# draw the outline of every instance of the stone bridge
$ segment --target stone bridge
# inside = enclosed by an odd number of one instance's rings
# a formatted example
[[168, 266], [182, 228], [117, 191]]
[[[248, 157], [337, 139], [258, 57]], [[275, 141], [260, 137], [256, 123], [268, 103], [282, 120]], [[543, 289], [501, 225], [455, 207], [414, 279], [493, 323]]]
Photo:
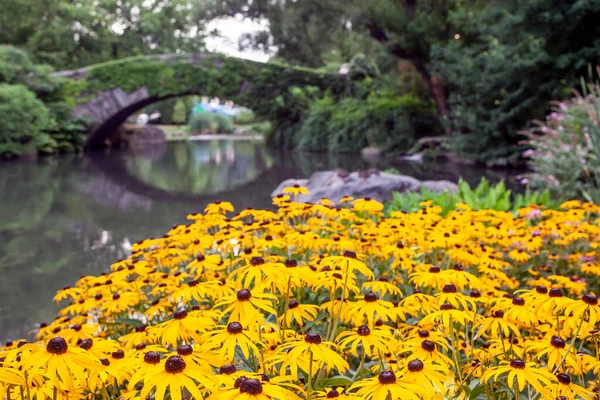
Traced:
[[338, 75], [331, 75], [309, 69], [274, 63], [263, 63], [208, 53], [200, 54], [147, 56], [122, 59], [75, 70], [59, 72], [55, 74], [67, 78], [66, 89], [73, 93], [78, 101], [73, 114], [87, 119], [90, 127], [86, 142], [86, 148], [101, 147], [113, 139], [118, 127], [131, 115], [149, 104], [172, 97], [196, 94], [229, 100], [252, 109], [259, 117], [277, 117], [276, 98], [287, 93], [291, 86], [301, 87], [314, 86], [323, 89], [330, 88], [333, 93], [341, 93], [345, 86], [345, 77]]

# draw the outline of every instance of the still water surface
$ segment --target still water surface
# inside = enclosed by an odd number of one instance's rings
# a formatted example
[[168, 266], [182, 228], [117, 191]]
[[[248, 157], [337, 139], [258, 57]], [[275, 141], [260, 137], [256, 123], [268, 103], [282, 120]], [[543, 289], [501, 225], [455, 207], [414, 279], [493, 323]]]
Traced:
[[207, 204], [218, 199], [232, 202], [237, 209], [269, 207], [271, 191], [284, 179], [309, 177], [315, 171], [337, 168], [352, 170], [374, 166], [384, 169], [393, 166], [401, 172], [422, 179], [445, 179], [457, 181], [459, 176], [476, 183], [483, 174], [495, 181], [506, 177], [490, 172], [475, 171], [472, 167], [382, 161], [375, 165], [362, 161], [359, 156], [272, 151], [259, 142], [239, 141], [213, 141], [209, 142], [182, 142], [160, 145], [140, 151], [113, 151], [74, 156], [63, 156], [32, 162], [21, 161], [0, 163], [0, 343], [24, 337], [41, 322], [51, 322], [59, 308], [51, 300], [57, 289], [73, 284], [80, 276], [104, 272], [112, 262], [127, 255], [131, 243], [148, 237], [161, 235], [174, 224], [185, 223], [187, 214], [202, 211]]

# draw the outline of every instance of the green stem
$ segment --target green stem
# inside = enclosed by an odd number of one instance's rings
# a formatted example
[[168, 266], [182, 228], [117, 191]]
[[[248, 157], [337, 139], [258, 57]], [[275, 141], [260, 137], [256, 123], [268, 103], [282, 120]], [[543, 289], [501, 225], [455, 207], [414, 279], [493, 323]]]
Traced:
[[312, 394], [312, 379], [313, 359], [313, 355], [312, 351], [310, 352], [309, 367], [308, 381], [307, 394], [307, 400], [311, 400]]
[[[575, 333], [567, 349], [560, 362], [556, 366], [553, 371], [552, 374], [556, 374], [556, 373], [563, 364], [565, 362], [566, 358], [573, 347], [584, 321], [585, 312], [584, 315], [582, 315], [579, 323]], [[586, 312], [587, 314], [587, 309]]]
[[359, 367], [360, 375], [360, 380], [363, 380], [364, 373], [362, 372], [364, 371], [365, 355], [366, 351], [363, 343], [362, 349], [361, 362]]
[[27, 393], [27, 399], [30, 400], [31, 400], [30, 388], [29, 383], [28, 374], [26, 370], [24, 373], [26, 389]]

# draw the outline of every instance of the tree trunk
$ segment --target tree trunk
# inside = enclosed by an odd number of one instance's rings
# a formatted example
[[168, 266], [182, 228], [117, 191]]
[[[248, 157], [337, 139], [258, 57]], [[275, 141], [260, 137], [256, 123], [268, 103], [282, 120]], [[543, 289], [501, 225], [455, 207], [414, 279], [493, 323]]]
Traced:
[[438, 75], [432, 76], [427, 67], [427, 62], [420, 60], [412, 60], [413, 63], [416, 69], [420, 74], [428, 86], [429, 91], [435, 103], [440, 116], [443, 120], [447, 115], [449, 110], [448, 109], [444, 78]]

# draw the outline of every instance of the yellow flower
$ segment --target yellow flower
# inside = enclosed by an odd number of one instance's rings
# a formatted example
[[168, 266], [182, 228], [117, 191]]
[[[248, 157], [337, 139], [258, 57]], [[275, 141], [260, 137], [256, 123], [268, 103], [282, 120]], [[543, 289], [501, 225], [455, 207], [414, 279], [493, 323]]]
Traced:
[[239, 290], [235, 295], [230, 295], [223, 298], [215, 305], [215, 308], [226, 307], [221, 313], [221, 317], [226, 314], [231, 313], [228, 322], [239, 321], [242, 325], [247, 326], [251, 323], [264, 319], [263, 314], [259, 311], [262, 310], [271, 314], [277, 315], [277, 311], [272, 306], [272, 302], [277, 300], [276, 296], [262, 292], [261, 288], [254, 288], [253, 290], [243, 289]]
[[207, 375], [193, 365], [188, 365], [181, 356], [171, 356], [160, 364], [161, 368], [152, 371], [150, 376], [144, 379], [145, 383], [139, 398], [146, 399], [152, 390], [156, 388], [154, 398], [157, 400], [163, 400], [167, 389], [169, 390], [171, 400], [182, 400], [182, 389], [188, 390], [196, 399], [200, 399], [204, 398], [203, 393], [199, 388], [199, 384], [206, 389], [212, 390], [216, 382], [215, 378]]
[[[309, 355], [315, 359], [333, 367], [337, 369], [340, 373], [344, 373], [348, 370], [349, 366], [345, 359], [329, 347], [336, 347], [333, 343], [323, 341], [321, 335], [317, 333], [310, 333], [305, 336], [304, 340], [293, 341], [284, 344], [280, 347], [280, 351], [285, 351], [289, 349], [284, 359], [281, 368], [281, 372], [285, 371], [289, 366], [290, 374], [297, 378], [298, 360], [302, 355]], [[311, 371], [306, 371], [311, 375]]]
[[239, 347], [243, 355], [248, 359], [250, 356], [250, 350], [255, 356], [259, 354], [258, 345], [262, 345], [255, 334], [250, 331], [245, 330], [239, 322], [230, 322], [226, 327], [210, 332], [206, 335], [208, 339], [203, 343], [210, 349], [220, 349], [218, 352], [229, 360], [233, 360], [235, 355], [236, 348]]
[[482, 375], [482, 381], [486, 382], [492, 378], [497, 381], [501, 375], [507, 374], [507, 382], [510, 389], [516, 388], [520, 391], [523, 391], [527, 385], [531, 385], [539, 393], [546, 395], [548, 394], [547, 388], [557, 380], [556, 377], [546, 370], [539, 368], [535, 363], [531, 362], [527, 363], [520, 359], [514, 359], [510, 361], [501, 361], [501, 365], [488, 368]]
[[197, 331], [205, 331], [214, 325], [215, 321], [209, 316], [204, 316], [201, 311], [194, 311], [189, 313], [185, 310], [179, 310], [173, 314], [173, 318], [167, 321], [152, 327], [152, 333], [161, 339], [164, 344], [175, 346], [180, 342], [184, 342], [188, 343], [192, 340], [200, 341], [200, 337]]
[[288, 308], [285, 313], [279, 317], [280, 324], [285, 321], [285, 327], [291, 327], [293, 321], [297, 321], [296, 322], [301, 328], [304, 324], [303, 320], [311, 321], [315, 319], [318, 313], [319, 307], [315, 305], [304, 304], [300, 304], [296, 299], [291, 299], [288, 304]]
[[360, 344], [367, 356], [372, 357], [372, 348], [383, 353], [388, 353], [388, 348], [386, 341], [391, 339], [389, 333], [383, 330], [375, 329], [371, 329], [366, 325], [362, 325], [351, 331], [345, 331], [339, 334], [336, 340], [343, 348], [350, 346], [351, 354], [358, 356], [358, 345]]
[[297, 196], [300, 194], [308, 195], [309, 193], [308, 189], [302, 186], [296, 184], [292, 186], [284, 188], [283, 190], [283, 194], [292, 194], [293, 196]]
[[407, 380], [397, 378], [393, 371], [384, 371], [379, 374], [379, 376], [367, 379], [354, 383], [350, 389], [359, 389], [357, 393], [360, 397], [369, 400], [403, 399], [412, 400], [420, 400], [427, 397], [427, 393], [423, 387]]

